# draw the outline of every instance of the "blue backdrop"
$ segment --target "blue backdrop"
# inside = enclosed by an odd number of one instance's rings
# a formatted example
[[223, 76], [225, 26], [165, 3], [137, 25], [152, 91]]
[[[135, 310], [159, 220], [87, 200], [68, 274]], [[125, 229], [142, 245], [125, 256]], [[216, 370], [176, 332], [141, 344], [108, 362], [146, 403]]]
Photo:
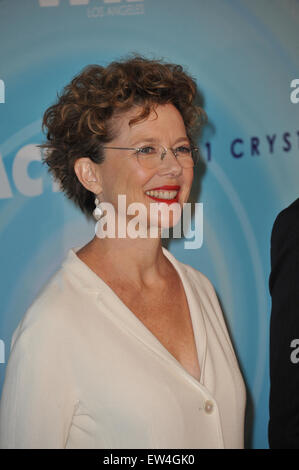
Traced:
[[210, 119], [201, 142], [206, 168], [198, 201], [204, 204], [204, 244], [199, 250], [184, 250], [183, 240], [174, 240], [168, 247], [176, 257], [202, 271], [211, 279], [219, 296], [247, 385], [248, 407], [246, 430], [246, 446], [258, 448], [268, 448], [267, 434], [269, 382], [268, 361], [270, 302], [268, 290], [270, 235], [273, 222], [278, 212], [298, 197], [299, 104], [291, 101], [291, 81], [299, 76], [299, 1], [293, 0], [0, 0], [0, 148], [0, 252], [1, 260], [0, 281], [0, 392], [3, 383], [12, 334], [19, 321], [42, 287], [57, 269], [69, 248], [87, 243], [94, 236], [94, 227], [55, 187], [40, 161], [41, 155], [36, 146], [43, 138], [41, 131], [42, 114], [66, 83], [87, 64], [96, 63], [104, 65], [131, 52], [135, 52], [181, 64], [195, 77], [205, 100], [205, 108]]

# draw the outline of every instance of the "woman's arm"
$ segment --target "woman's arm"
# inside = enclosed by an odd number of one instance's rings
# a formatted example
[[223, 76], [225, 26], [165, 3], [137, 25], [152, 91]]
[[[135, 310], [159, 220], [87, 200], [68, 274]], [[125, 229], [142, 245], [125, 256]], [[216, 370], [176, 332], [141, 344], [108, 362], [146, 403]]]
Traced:
[[71, 371], [71, 363], [63, 329], [55, 320], [57, 314], [52, 315], [26, 316], [23, 322], [14, 333], [12, 342], [10, 355], [7, 366], [0, 407], [0, 448], [64, 448], [67, 440], [72, 418], [76, 405], [76, 400]]

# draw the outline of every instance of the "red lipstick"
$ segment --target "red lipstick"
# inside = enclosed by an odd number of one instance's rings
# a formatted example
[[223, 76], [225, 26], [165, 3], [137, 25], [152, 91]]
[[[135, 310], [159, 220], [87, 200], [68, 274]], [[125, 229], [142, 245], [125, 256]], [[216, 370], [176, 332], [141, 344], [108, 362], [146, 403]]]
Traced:
[[176, 185], [164, 185], [164, 186], [153, 188], [148, 189], [147, 191], [152, 190], [179, 190], [180, 188], [180, 186]]

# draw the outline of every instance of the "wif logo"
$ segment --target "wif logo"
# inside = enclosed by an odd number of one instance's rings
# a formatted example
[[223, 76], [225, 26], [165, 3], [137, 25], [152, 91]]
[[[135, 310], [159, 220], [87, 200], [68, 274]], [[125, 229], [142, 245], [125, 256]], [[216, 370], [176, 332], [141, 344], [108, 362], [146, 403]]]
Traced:
[[5, 103], [5, 86], [4, 81], [0, 79], [0, 103]]
[[144, 14], [144, 0], [90, 0], [39, 0], [39, 5], [42, 7], [57, 7], [63, 3], [69, 6], [87, 6], [86, 10], [86, 14], [88, 18], [96, 18], [108, 16], [115, 16], [119, 15], [123, 16], [130, 15], [137, 15]]
[[[60, 2], [60, 0], [39, 0], [39, 5], [42, 7], [55, 7], [59, 6]], [[78, 5], [88, 5], [90, 1], [91, 0], [68, 0], [68, 1], [71, 6]], [[121, 0], [102, 0], [104, 4], [115, 4], [120, 3], [123, 1]], [[125, 0], [127, 4], [128, 3], [132, 3], [141, 2], [144, 0]]]
[[97, 18], [109, 16], [115, 16], [140, 15], [144, 14], [144, 0], [39, 0], [39, 5], [42, 7], [57, 7], [62, 4], [70, 6], [87, 6], [86, 10], [86, 14], [88, 18]]

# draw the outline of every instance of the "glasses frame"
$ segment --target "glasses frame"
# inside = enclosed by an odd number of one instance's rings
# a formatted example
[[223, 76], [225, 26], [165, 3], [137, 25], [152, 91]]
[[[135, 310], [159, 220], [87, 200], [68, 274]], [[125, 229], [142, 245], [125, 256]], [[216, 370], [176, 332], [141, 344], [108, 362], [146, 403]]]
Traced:
[[[134, 156], [136, 156], [139, 163], [140, 164], [138, 157], [138, 152], [139, 152], [145, 147], [132, 148], [134, 147], [116, 147], [104, 146], [103, 149], [127, 150], [129, 150], [136, 151], [137, 155]], [[161, 152], [160, 161], [162, 162], [168, 150], [172, 150], [171, 151], [175, 157], [179, 164], [181, 163], [177, 160], [176, 150], [172, 148], [163, 146], [159, 144], [159, 147], [163, 148], [165, 152]], [[196, 147], [190, 146], [191, 150], [191, 152], [194, 151], [199, 152], [199, 147]], [[188, 168], [192, 168], [196, 166], [198, 164], [199, 160], [199, 154], [196, 162], [195, 163], [193, 159], [194, 165], [191, 167], [185, 167]]]

